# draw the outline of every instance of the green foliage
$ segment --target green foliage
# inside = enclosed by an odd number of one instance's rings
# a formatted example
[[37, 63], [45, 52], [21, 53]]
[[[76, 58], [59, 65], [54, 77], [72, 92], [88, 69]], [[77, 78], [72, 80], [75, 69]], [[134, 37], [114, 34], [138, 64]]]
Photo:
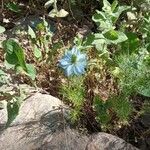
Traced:
[[68, 78], [68, 83], [65, 83], [61, 85], [61, 93], [64, 97], [66, 99], [71, 103], [72, 103], [73, 110], [71, 111], [71, 115], [72, 121], [76, 121], [82, 113], [81, 112], [82, 106], [83, 108], [84, 100], [84, 95], [85, 91], [83, 83], [83, 77], [73, 77], [69, 79]]
[[35, 80], [36, 75], [36, 71], [34, 67], [30, 64], [28, 64], [25, 62], [25, 58], [24, 51], [20, 45], [13, 39], [10, 39], [3, 41], [3, 47], [5, 51], [5, 59], [9, 65], [10, 63], [14, 69], [16, 69], [17, 72], [25, 74], [31, 78], [33, 80]]
[[124, 55], [119, 55], [117, 58], [117, 63], [119, 67], [120, 71], [120, 75], [118, 76], [120, 81], [120, 85], [123, 91], [127, 91], [126, 92], [131, 94], [133, 92], [137, 92], [141, 94], [146, 96], [150, 96], [150, 91], [149, 87], [150, 83], [150, 76], [149, 60], [149, 54], [147, 50], [143, 48], [143, 49], [140, 50], [138, 54]]
[[111, 119], [111, 117], [109, 113], [110, 105], [109, 101], [105, 101], [101, 100], [99, 96], [95, 96], [93, 105], [95, 110], [97, 114], [96, 119], [99, 123], [106, 126], [109, 122]]
[[120, 124], [121, 122], [123, 123], [127, 122], [129, 119], [129, 117], [133, 111], [133, 109], [131, 103], [125, 95], [116, 95], [118, 96], [113, 96], [109, 99], [107, 101], [103, 101], [99, 96], [95, 96], [93, 105], [96, 112], [96, 119], [103, 127], [107, 128], [112, 121], [113, 116], [115, 113], [117, 118], [118, 117]]
[[120, 94], [122, 95], [115, 96], [111, 99], [112, 111], [113, 109], [119, 119], [121, 120], [119, 121], [127, 122], [129, 118], [129, 117], [133, 111], [133, 109], [131, 103], [128, 98], [129, 97], [125, 97], [127, 96]]
[[135, 33], [127, 32], [126, 34], [128, 38], [128, 39], [120, 45], [122, 46], [121, 49], [122, 47], [121, 53], [131, 54], [132, 53], [137, 52], [140, 45], [140, 41], [138, 37]]
[[56, 17], [60, 18], [58, 17], [62, 18], [60, 17], [66, 17], [68, 14], [68, 12], [63, 9], [59, 10], [58, 11], [57, 4], [57, 0], [48, 0], [45, 4], [45, 8], [47, 8], [47, 9], [51, 6], [53, 6], [53, 8], [49, 13], [48, 15], [50, 15], [48, 16], [53, 18]]
[[13, 12], [17, 13], [21, 11], [18, 5], [19, 4], [17, 4], [14, 2], [8, 2], [6, 5], [7, 8]]
[[95, 45], [96, 48], [102, 55], [107, 53], [108, 58], [110, 59], [109, 55], [110, 53], [107, 48], [109, 44], [110, 45], [114, 44], [116, 45], [127, 40], [127, 36], [121, 31], [118, 31], [116, 28], [115, 24], [119, 17], [122, 12], [129, 9], [131, 7], [125, 6], [116, 6], [118, 5], [117, 1], [113, 1], [115, 2], [111, 5], [107, 0], [103, 0], [103, 6], [102, 11], [99, 11], [97, 10], [95, 15], [92, 18], [94, 22], [96, 22], [98, 29], [100, 33], [93, 34], [95, 35], [95, 38], [92, 44]]
[[31, 42], [31, 45], [33, 49], [33, 53], [36, 59], [40, 61], [46, 61], [51, 53], [53, 53], [51, 49], [48, 47], [52, 46], [52, 39], [53, 33], [50, 29], [49, 25], [45, 19], [43, 19], [43, 21], [39, 23], [35, 26], [36, 30], [34, 31], [29, 25], [28, 28], [28, 35]]

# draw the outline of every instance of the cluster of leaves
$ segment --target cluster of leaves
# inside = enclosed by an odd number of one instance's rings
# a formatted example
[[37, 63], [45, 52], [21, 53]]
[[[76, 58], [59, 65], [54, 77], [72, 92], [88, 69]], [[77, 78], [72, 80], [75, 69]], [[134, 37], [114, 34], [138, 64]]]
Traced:
[[[83, 40], [76, 38], [74, 42], [80, 50], [87, 50], [90, 48], [95, 47], [97, 51], [94, 59], [91, 59], [91, 55], [95, 55], [92, 53], [89, 54], [89, 66], [86, 76], [91, 69], [90, 66], [94, 61], [98, 62], [98, 58], [102, 60], [100, 65], [95, 64], [95, 68], [99, 69], [104, 65], [109, 71], [111, 75], [115, 77], [118, 82], [119, 89], [117, 94], [110, 94], [109, 98], [106, 101], [102, 100], [100, 96], [96, 95], [94, 96], [94, 100], [93, 105], [97, 115], [96, 119], [100, 124], [105, 126], [112, 123], [114, 115], [119, 119], [118, 121], [123, 124], [127, 122], [134, 109], [131, 102], [130, 96], [138, 93], [146, 97], [150, 97], [150, 92], [149, 88], [150, 82], [149, 69], [150, 71], [149, 64], [150, 57], [149, 48], [149, 17], [148, 13], [143, 15], [144, 20], [138, 22], [143, 22], [139, 26], [139, 32], [140, 30], [144, 38], [139, 39], [136, 33], [129, 32], [128, 29], [127, 24], [124, 23], [123, 26], [116, 26], [118, 20], [120, 15], [125, 11], [132, 11], [131, 7], [127, 6], [118, 6], [117, 0], [115, 0], [111, 5], [107, 0], [103, 0], [103, 6], [102, 11], [97, 10], [95, 15], [93, 15], [92, 19], [97, 25], [98, 32], [91, 34]], [[68, 92], [62, 92], [65, 94], [67, 93], [66, 97], [68, 98], [71, 90], [68, 86]], [[74, 103], [77, 101], [73, 98], [75, 97], [70, 97], [70, 101]], [[78, 113], [81, 115], [77, 110], [73, 113]], [[110, 51], [111, 46], [114, 52]], [[80, 87], [81, 84], [77, 85]], [[97, 74], [92, 74], [95, 76]]]

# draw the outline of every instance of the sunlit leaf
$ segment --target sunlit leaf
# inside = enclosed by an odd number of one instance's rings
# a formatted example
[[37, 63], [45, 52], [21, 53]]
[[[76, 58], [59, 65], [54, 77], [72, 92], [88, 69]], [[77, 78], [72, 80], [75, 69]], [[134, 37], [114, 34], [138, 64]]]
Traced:
[[30, 38], [35, 39], [36, 37], [36, 35], [32, 28], [29, 26], [28, 27], [28, 34], [32, 37]]
[[5, 32], [5, 28], [2, 26], [0, 26], [0, 34], [4, 32]]
[[34, 56], [37, 58], [41, 58], [42, 56], [41, 50], [35, 45], [34, 46]]
[[48, 8], [54, 4], [54, 3], [58, 1], [56, 0], [49, 0], [45, 3], [44, 7], [48, 9]]
[[35, 80], [36, 76], [36, 70], [34, 66], [35, 65], [30, 64], [26, 64], [27, 70], [27, 75], [33, 80]]
[[61, 17], [59, 18], [63, 17], [66, 17], [69, 13], [63, 9], [62, 9], [58, 12], [57, 17]]

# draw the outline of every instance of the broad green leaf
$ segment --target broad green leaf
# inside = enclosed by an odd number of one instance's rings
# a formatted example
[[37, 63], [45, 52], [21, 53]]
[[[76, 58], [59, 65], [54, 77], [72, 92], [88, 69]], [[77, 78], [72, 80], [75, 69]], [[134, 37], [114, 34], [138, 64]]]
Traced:
[[121, 44], [123, 52], [126, 52], [130, 54], [133, 52], [135, 52], [140, 45], [140, 41], [138, 37], [135, 33], [127, 32], [126, 34], [128, 38], [129, 39]]
[[96, 12], [92, 17], [93, 21], [98, 22], [102, 21], [100, 20], [106, 21], [107, 17], [105, 13], [100, 11], [96, 10]]
[[94, 41], [95, 37], [94, 34], [91, 34], [87, 36], [86, 39], [83, 44], [84, 44], [85, 47], [90, 46], [91, 46], [91, 45]]
[[14, 52], [14, 47], [13, 46], [14, 40], [10, 39], [6, 40], [5, 39], [2, 43], [3, 49], [4, 49], [6, 53], [11, 54]]
[[28, 69], [26, 68], [25, 57], [24, 52], [22, 48], [18, 43], [14, 41], [14, 46], [13, 44], [14, 48], [14, 51], [18, 59], [18, 61], [21, 67], [25, 69], [24, 70]]
[[139, 91], [138, 92], [138, 93], [147, 97], [150, 97], [150, 88], [148, 86], [148, 89], [143, 89]]
[[36, 35], [32, 28], [29, 26], [28, 27], [28, 33], [31, 37], [32, 39], [36, 39]]
[[12, 11], [17, 13], [21, 11], [20, 10], [19, 5], [14, 2], [10, 2], [6, 5], [8, 9]]
[[150, 97], [150, 82], [148, 81], [144, 86], [140, 87], [139, 86], [138, 93], [147, 97]]
[[115, 30], [111, 30], [103, 34], [106, 39], [113, 40], [117, 40], [118, 38], [118, 34]]
[[6, 58], [7, 63], [12, 64], [10, 65], [15, 65], [19, 63], [18, 60], [18, 58], [16, 54], [15, 53], [14, 51], [12, 54], [6, 53], [5, 60]]
[[6, 59], [8, 63], [16, 65], [18, 64], [24, 68], [25, 71], [26, 69], [25, 61], [25, 57], [22, 47], [13, 39], [7, 39], [9, 40], [5, 40], [3, 43], [3, 47], [6, 53]]
[[5, 28], [2, 26], [0, 26], [0, 34], [4, 32], [5, 32]]
[[16, 117], [18, 115], [19, 111], [20, 103], [19, 105], [18, 101], [16, 101], [12, 103], [10, 102], [7, 103], [7, 108], [8, 118], [6, 126], [8, 127]]
[[117, 32], [114, 34], [117, 34], [118, 38], [115, 40], [106, 39], [107, 43], [109, 44], [113, 43], [111, 44], [116, 44], [126, 41], [128, 39], [126, 35], [122, 32], [118, 31], [114, 31]]
[[118, 4], [118, 0], [114, 0], [111, 6], [111, 11], [113, 12], [116, 8]]
[[26, 64], [27, 70], [27, 75], [33, 80], [35, 80], [36, 76], [36, 70], [34, 66], [35, 65], [30, 64]]
[[41, 50], [35, 45], [34, 46], [34, 56], [37, 58], [41, 58], [42, 56]]

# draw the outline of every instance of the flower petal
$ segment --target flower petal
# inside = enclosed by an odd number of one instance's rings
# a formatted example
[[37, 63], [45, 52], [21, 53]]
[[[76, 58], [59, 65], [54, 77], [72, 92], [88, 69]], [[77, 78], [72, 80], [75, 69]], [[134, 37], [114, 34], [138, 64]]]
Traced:
[[69, 76], [73, 74], [73, 65], [71, 65], [67, 67], [65, 71], [66, 75]]
[[64, 69], [65, 69], [70, 65], [72, 64], [70, 62], [63, 59], [61, 61], [60, 59], [59, 66], [62, 67]]
[[79, 75], [79, 74], [83, 74], [85, 72], [84, 67], [80, 66], [76, 66], [72, 69], [74, 69], [74, 74]]
[[79, 56], [78, 54], [77, 61], [86, 61], [87, 60], [86, 55], [87, 54], [80, 54]]

